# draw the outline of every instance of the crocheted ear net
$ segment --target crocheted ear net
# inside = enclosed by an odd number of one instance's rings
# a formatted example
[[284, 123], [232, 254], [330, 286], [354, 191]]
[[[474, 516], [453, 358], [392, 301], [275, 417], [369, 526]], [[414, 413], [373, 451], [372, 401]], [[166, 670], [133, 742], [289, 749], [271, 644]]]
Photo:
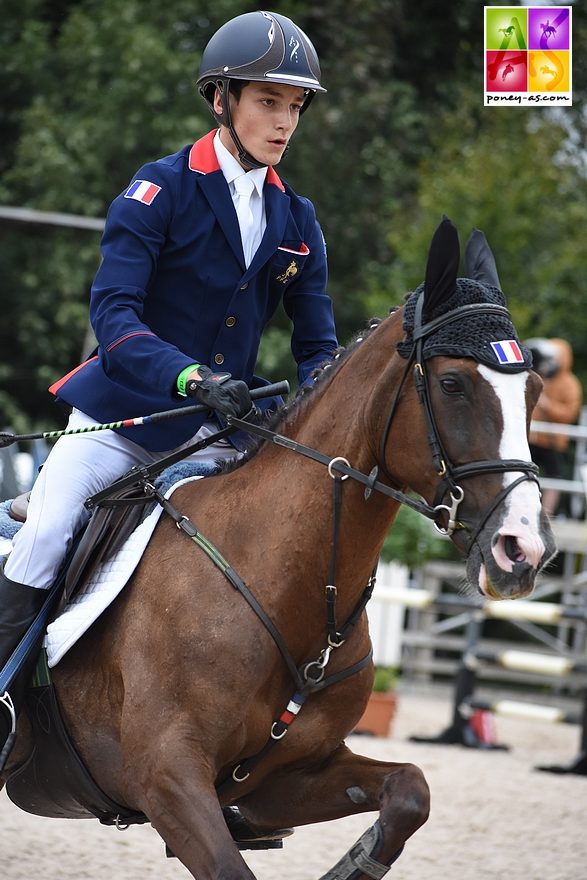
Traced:
[[[532, 368], [532, 356], [530, 350], [522, 346], [512, 321], [506, 316], [485, 314], [460, 316], [453, 321], [443, 326], [423, 341], [423, 359], [439, 355], [471, 358], [480, 363], [504, 372], [518, 372]], [[465, 278], [458, 278], [452, 295], [436, 309], [426, 314], [425, 323], [453, 310], [466, 305], [487, 303], [506, 306], [505, 296], [498, 288]], [[417, 299], [425, 293], [423, 283], [409, 297], [405, 305], [403, 326], [408, 338], [398, 344], [397, 349], [400, 355], [408, 359], [413, 349], [412, 335]], [[522, 360], [504, 363], [490, 343], [513, 342], [514, 346], [507, 346], [510, 351], [518, 346]]]

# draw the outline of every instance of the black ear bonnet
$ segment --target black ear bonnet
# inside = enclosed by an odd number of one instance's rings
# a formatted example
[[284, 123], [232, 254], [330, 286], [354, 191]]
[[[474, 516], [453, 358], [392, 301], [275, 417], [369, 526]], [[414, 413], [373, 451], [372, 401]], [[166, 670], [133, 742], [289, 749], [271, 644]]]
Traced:
[[[480, 308], [478, 315], [474, 306], [491, 304], [505, 308], [507, 304], [500, 287], [494, 260], [483, 233], [475, 229], [467, 246], [465, 260], [468, 277], [455, 278], [459, 259], [458, 240], [455, 227], [445, 218], [437, 229], [430, 248], [425, 282], [409, 295], [405, 305], [403, 326], [407, 338], [398, 344], [397, 351], [403, 358], [410, 358], [414, 349], [413, 331], [419, 312], [424, 331], [427, 324], [455, 310], [464, 310], [451, 321], [442, 323], [428, 335], [425, 331], [421, 353], [424, 360], [439, 355], [471, 358], [484, 365], [505, 372], [521, 372], [532, 367], [532, 351], [522, 345], [508, 313], [492, 313]], [[422, 296], [423, 304], [417, 305]]]

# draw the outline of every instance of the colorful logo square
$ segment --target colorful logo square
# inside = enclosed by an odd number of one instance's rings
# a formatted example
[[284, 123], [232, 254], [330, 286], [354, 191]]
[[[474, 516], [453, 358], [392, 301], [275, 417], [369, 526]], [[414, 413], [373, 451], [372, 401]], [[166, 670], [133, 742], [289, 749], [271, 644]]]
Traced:
[[486, 55], [486, 90], [494, 92], [525, 92], [527, 88], [527, 52], [518, 52], [488, 51]]
[[528, 44], [527, 31], [527, 9], [523, 7], [485, 7], [486, 13], [486, 50], [504, 50], [527, 49]]
[[570, 15], [568, 7], [541, 7], [528, 9], [528, 49], [555, 50], [570, 50]]
[[570, 85], [569, 51], [530, 51], [528, 54], [529, 58], [528, 73], [528, 92], [568, 92]]

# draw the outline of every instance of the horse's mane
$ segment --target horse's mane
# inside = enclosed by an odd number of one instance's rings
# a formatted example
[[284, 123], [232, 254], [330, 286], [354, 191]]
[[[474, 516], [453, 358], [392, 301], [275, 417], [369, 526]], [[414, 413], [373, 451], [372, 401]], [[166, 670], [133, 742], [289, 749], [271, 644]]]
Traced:
[[[265, 414], [256, 423], [271, 430], [297, 416], [300, 410], [312, 399], [316, 392], [324, 387], [325, 383], [329, 383], [343, 365], [354, 353], [363, 341], [371, 335], [379, 326], [384, 319], [374, 317], [369, 320], [364, 328], [356, 332], [347, 345], [338, 347], [331, 358], [323, 363], [312, 375], [312, 383], [300, 387], [291, 400], [276, 410]], [[262, 438], [252, 438], [252, 444], [243, 457], [239, 459], [233, 459], [220, 463], [219, 472], [224, 473], [232, 472], [248, 462], [254, 457], [265, 442]], [[394, 308], [389, 311], [394, 312], [398, 308]]]

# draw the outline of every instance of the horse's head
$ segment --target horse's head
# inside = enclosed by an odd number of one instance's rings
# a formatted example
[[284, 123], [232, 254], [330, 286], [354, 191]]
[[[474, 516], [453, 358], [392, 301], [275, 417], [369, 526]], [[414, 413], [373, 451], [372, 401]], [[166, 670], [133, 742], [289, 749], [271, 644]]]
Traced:
[[541, 380], [531, 369], [531, 355], [520, 343], [506, 307], [493, 257], [482, 232], [473, 231], [465, 253], [466, 278], [457, 278], [460, 255], [456, 228], [445, 218], [437, 230], [430, 246], [425, 282], [408, 298], [402, 319], [406, 338], [397, 346], [399, 354], [413, 365], [413, 376], [423, 413], [435, 476], [431, 482], [432, 465], [427, 468], [427, 485], [413, 485], [437, 511], [436, 525], [467, 555], [467, 576], [483, 595], [491, 599], [520, 597], [532, 592], [536, 575], [556, 551], [550, 523], [542, 512], [536, 466], [532, 463], [527, 437], [531, 414], [541, 390]]

